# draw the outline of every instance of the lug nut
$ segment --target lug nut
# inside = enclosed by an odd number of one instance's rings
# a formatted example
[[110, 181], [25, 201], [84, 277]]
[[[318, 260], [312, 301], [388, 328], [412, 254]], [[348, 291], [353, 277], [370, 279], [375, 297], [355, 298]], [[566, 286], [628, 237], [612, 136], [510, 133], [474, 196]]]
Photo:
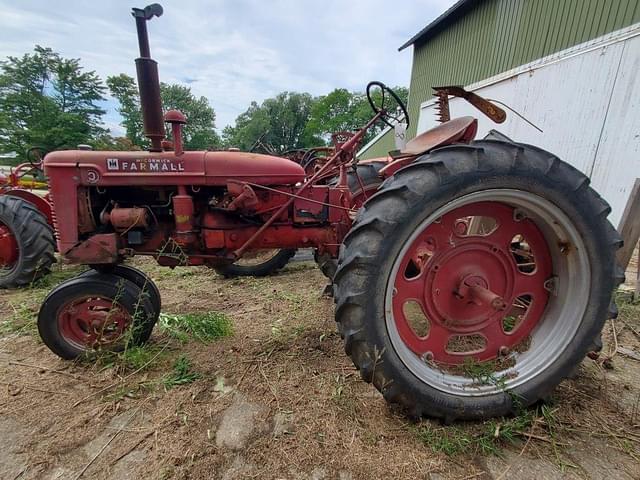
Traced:
[[511, 351], [510, 350], [507, 346], [501, 346], [499, 349], [499, 355], [504, 357], [510, 354]]
[[425, 363], [428, 362], [432, 361], [434, 357], [433, 353], [430, 351], [423, 353], [422, 359]]

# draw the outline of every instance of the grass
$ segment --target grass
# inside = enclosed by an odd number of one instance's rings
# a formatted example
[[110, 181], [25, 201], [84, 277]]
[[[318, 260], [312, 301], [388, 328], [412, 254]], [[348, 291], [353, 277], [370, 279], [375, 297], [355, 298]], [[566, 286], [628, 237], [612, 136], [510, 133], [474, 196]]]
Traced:
[[502, 370], [502, 366], [495, 361], [489, 361], [479, 362], [470, 357], [466, 357], [460, 368], [465, 376], [472, 379], [477, 385], [493, 385], [502, 390], [506, 390], [506, 382], [507, 378], [503, 375], [500, 376], [496, 375], [496, 370]]
[[448, 456], [465, 455], [500, 455], [504, 446], [520, 442], [535, 425], [539, 425], [544, 429], [547, 436], [554, 439], [556, 422], [552, 408], [545, 405], [532, 410], [527, 410], [512, 418], [505, 418], [486, 421], [476, 425], [470, 424], [469, 426], [459, 425], [438, 428], [428, 423], [415, 428], [416, 437], [434, 452], [443, 453]]
[[29, 287], [29, 290], [36, 289], [34, 290], [44, 289], [48, 290], [69, 279], [79, 275], [82, 271], [86, 270], [86, 266], [78, 265], [69, 266], [57, 263], [52, 266], [50, 273], [32, 282]]
[[173, 314], [161, 313], [158, 324], [161, 330], [182, 342], [187, 342], [191, 337], [203, 343], [208, 343], [214, 340], [233, 335], [233, 326], [231, 321], [225, 314], [217, 312], [207, 312], [205, 313]]
[[162, 385], [168, 390], [177, 386], [189, 384], [202, 377], [199, 373], [193, 371], [191, 363], [189, 359], [184, 355], [182, 355], [177, 358], [172, 367], [172, 371], [163, 377], [161, 381]]
[[12, 303], [8, 304], [13, 308], [13, 314], [8, 316], [0, 322], [0, 335], [12, 334], [16, 334], [20, 335], [24, 334], [33, 335], [37, 334], [37, 326], [35, 320], [35, 312], [32, 306], [24, 303], [16, 305]]
[[633, 325], [640, 326], [640, 300], [634, 300], [632, 293], [619, 290], [615, 294], [615, 300], [618, 307], [620, 316], [624, 318], [628, 322]]
[[107, 368], [113, 368], [119, 371], [123, 372], [127, 371], [146, 370], [151, 367], [153, 363], [162, 360], [164, 351], [159, 346], [151, 344], [136, 346], [127, 346], [123, 351], [117, 352], [106, 350], [102, 350], [87, 356], [88, 363], [97, 363], [100, 367]]
[[54, 264], [50, 273], [26, 286], [12, 291], [12, 300], [7, 304], [13, 311], [13, 313], [4, 317], [0, 322], [0, 335], [13, 334], [23, 335], [24, 334], [38, 337], [36, 321], [37, 314], [44, 299], [49, 292], [53, 287], [66, 280], [75, 276], [82, 271], [82, 267], [75, 266], [71, 267], [60, 264]]

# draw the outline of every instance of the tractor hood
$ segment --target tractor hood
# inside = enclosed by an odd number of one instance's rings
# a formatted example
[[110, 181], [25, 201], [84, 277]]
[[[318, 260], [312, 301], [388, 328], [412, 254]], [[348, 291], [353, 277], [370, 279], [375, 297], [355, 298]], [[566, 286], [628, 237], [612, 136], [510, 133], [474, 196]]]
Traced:
[[45, 157], [44, 164], [45, 172], [53, 186], [61, 176], [69, 176], [74, 178], [76, 184], [106, 186], [126, 185], [130, 186], [189, 185], [226, 185], [229, 180], [245, 181], [265, 185], [289, 185], [304, 181], [305, 177], [304, 169], [300, 165], [285, 158], [253, 153], [229, 151], [189, 151], [176, 156], [173, 152], [164, 152], [128, 151], [124, 152], [73, 150], [51, 152]]

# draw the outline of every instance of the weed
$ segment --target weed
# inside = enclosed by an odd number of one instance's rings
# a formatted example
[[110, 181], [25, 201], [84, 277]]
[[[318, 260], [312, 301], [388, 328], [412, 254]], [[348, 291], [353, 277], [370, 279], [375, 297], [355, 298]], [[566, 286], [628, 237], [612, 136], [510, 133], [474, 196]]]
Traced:
[[155, 346], [144, 345], [142, 346], [136, 346], [130, 347], [118, 354], [119, 362], [128, 369], [135, 370], [143, 369], [151, 364], [151, 361], [156, 357], [159, 352], [159, 348]]
[[139, 345], [141, 346], [126, 345], [125, 349], [121, 351], [115, 351], [106, 349], [87, 352], [81, 359], [91, 364], [94, 364], [101, 370], [112, 368], [119, 374], [132, 371], [142, 371], [147, 370], [152, 367], [154, 363], [162, 360], [166, 355], [165, 347], [151, 344]]
[[13, 309], [13, 313], [0, 320], [0, 335], [11, 334], [38, 336], [36, 318], [37, 312], [42, 295], [34, 295], [33, 299], [15, 304], [10, 301], [9, 306]]
[[172, 372], [164, 376], [161, 381], [164, 387], [168, 390], [174, 387], [191, 383], [202, 377], [199, 373], [192, 371], [192, 366], [190, 361], [186, 356], [182, 355], [177, 358], [173, 365]]
[[415, 432], [419, 440], [436, 452], [440, 452], [450, 456], [465, 454], [501, 455], [503, 445], [513, 444], [521, 440], [526, 431], [531, 429], [534, 424], [544, 427], [548, 435], [553, 438], [553, 426], [557, 423], [554, 417], [554, 410], [547, 406], [543, 406], [532, 410], [523, 411], [518, 415], [512, 418], [504, 418], [497, 420], [489, 420], [477, 425], [470, 425], [466, 427], [459, 425], [448, 427], [435, 428], [429, 424], [419, 426]]
[[512, 332], [515, 327], [519, 318], [515, 315], [508, 315], [504, 317], [503, 322], [503, 328], [505, 332]]
[[198, 273], [193, 267], [177, 267], [173, 269], [166, 268], [158, 272], [157, 276], [161, 279], [172, 279], [192, 277]]
[[49, 273], [34, 281], [29, 285], [30, 289], [49, 289], [63, 282], [80, 274], [85, 267], [81, 266], [70, 266], [57, 263], [52, 266], [50, 273]]
[[206, 343], [224, 337], [229, 336], [233, 334], [233, 326], [231, 321], [225, 314], [217, 312], [208, 312], [206, 313], [174, 314], [160, 313], [159, 324], [160, 328], [171, 336], [182, 342], [186, 342], [190, 338], [194, 338], [201, 342]]
[[466, 357], [461, 367], [464, 374], [475, 381], [479, 385], [493, 385], [503, 390], [505, 389], [506, 382], [507, 378], [504, 376], [497, 376], [495, 372], [497, 368], [495, 362], [480, 362], [475, 360], [471, 357]]
[[417, 429], [416, 433], [418, 437], [423, 443], [431, 448], [435, 452], [443, 453], [449, 456], [452, 456], [470, 452], [473, 448], [474, 443], [472, 435], [464, 431], [461, 427], [441, 428], [434, 428], [428, 424]]

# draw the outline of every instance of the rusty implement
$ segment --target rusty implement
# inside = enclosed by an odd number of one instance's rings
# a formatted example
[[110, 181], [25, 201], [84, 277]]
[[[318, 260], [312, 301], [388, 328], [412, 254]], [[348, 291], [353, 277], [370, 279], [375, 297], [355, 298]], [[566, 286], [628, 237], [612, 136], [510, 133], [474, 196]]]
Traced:
[[450, 120], [449, 102], [448, 97], [451, 96], [463, 98], [475, 107], [493, 121], [497, 123], [503, 123], [506, 119], [506, 114], [504, 110], [475, 93], [466, 91], [462, 86], [443, 86], [441, 87], [433, 87], [437, 101], [436, 107], [438, 111], [439, 121], [443, 123]]

